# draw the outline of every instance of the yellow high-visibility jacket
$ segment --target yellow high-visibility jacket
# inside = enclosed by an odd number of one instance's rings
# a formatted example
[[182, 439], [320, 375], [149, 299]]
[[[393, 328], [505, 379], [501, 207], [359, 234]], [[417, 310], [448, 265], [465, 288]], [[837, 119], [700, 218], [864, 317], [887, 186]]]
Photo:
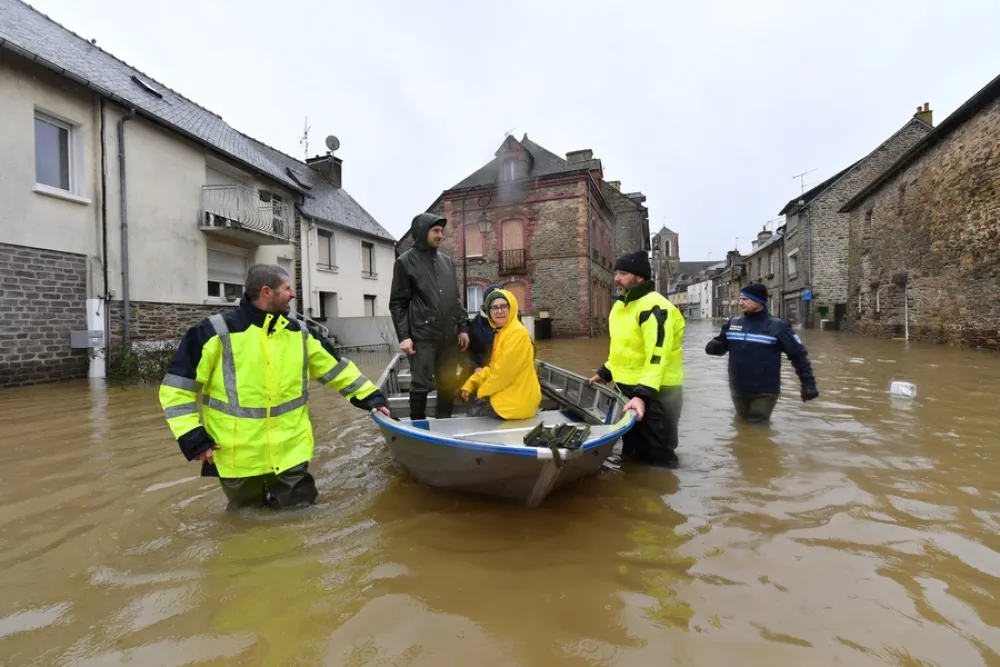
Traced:
[[683, 384], [682, 343], [685, 321], [679, 310], [661, 294], [655, 291], [653, 282], [646, 281], [615, 300], [609, 318], [610, 349], [608, 361], [596, 372], [605, 380], [627, 387], [645, 400], [655, 398], [662, 387], [679, 386]]
[[[386, 404], [385, 398], [351, 361], [340, 357], [327, 340], [314, 337], [301, 322], [259, 310], [244, 297], [239, 308], [204, 319], [186, 333], [161, 384], [158, 396], [169, 426], [188, 461], [215, 444], [214, 461], [221, 478], [238, 478], [281, 472], [312, 458], [314, 445], [313, 432], [307, 406], [310, 377], [336, 389], [356, 407], [367, 410]], [[196, 398], [202, 393], [201, 415]]]
[[490, 324], [496, 331], [489, 364], [468, 379], [461, 389], [477, 395], [481, 399], [488, 399], [493, 410], [503, 419], [525, 419], [536, 415], [541, 402], [541, 389], [534, 363], [534, 348], [529, 334], [524, 326], [518, 319], [519, 306], [513, 293], [500, 288], [499, 292], [510, 305], [507, 323], [498, 329], [490, 319]]

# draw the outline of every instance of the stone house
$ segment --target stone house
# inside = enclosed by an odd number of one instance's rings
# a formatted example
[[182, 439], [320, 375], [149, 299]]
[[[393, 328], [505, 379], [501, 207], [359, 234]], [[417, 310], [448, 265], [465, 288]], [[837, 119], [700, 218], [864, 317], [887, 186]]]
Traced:
[[775, 234], [765, 228], [760, 231], [752, 242], [752, 248], [750, 254], [746, 258], [746, 277], [744, 285], [753, 282], [759, 282], [765, 285], [768, 291], [768, 309], [775, 316], [784, 317], [783, 309], [784, 305], [781, 296], [784, 290], [785, 273], [784, 250], [784, 229], [782, 225]]
[[850, 219], [850, 258], [848, 326], [853, 331], [878, 336], [891, 336], [1000, 350], [1000, 75], [964, 103], [878, 177], [844, 204], [840, 211]]
[[835, 329], [845, 316], [848, 298], [848, 254], [849, 216], [841, 211], [843, 205], [931, 131], [932, 112], [925, 106], [892, 135], [870, 153], [806, 192], [790, 200], [779, 212], [786, 220], [785, 244], [786, 278], [782, 296], [782, 316], [792, 322], [814, 328], [820, 319], [833, 319]]
[[622, 193], [620, 181], [601, 181], [601, 192], [611, 209], [615, 217], [613, 253], [614, 258], [642, 250], [650, 251], [649, 211], [645, 204], [647, 197], [641, 192]]
[[[315, 254], [308, 254], [307, 272], [298, 271], [301, 248], [311, 247], [317, 229], [332, 230], [343, 253], [342, 280], [365, 284], [366, 289], [340, 290], [346, 299], [340, 313], [365, 314], [364, 295], [389, 294], [393, 238], [340, 187], [339, 160], [328, 157], [307, 165], [245, 136], [217, 116], [17, 0], [0, 0], [0, 155], [0, 195], [6, 207], [0, 234], [0, 302], [11, 315], [0, 324], [0, 387], [82, 377], [104, 377], [108, 346], [119, 343], [174, 340], [201, 317], [235, 306], [248, 265], [261, 262], [281, 264], [293, 275], [299, 274], [300, 307], [316, 309], [317, 282], [311, 279]], [[365, 281], [365, 267], [379, 265], [388, 270]], [[365, 264], [365, 249], [375, 263]]]
[[[427, 210], [448, 219], [442, 248], [455, 262], [460, 288], [466, 295], [466, 306], [472, 313], [481, 306], [483, 288], [498, 281], [515, 294], [525, 315], [549, 315], [553, 336], [591, 336], [604, 334], [615, 293], [612, 268], [616, 256], [618, 239], [648, 251], [648, 217], [641, 192], [622, 196], [617, 186], [605, 184], [602, 164], [589, 149], [570, 152], [563, 159], [525, 136], [520, 140], [508, 135], [489, 162], [441, 194]], [[413, 246], [409, 230], [397, 245], [397, 254]]]
[[738, 303], [740, 290], [747, 281], [747, 273], [746, 258], [740, 255], [739, 250], [731, 250], [727, 254], [724, 266], [712, 278], [714, 317], [724, 319], [740, 314]]

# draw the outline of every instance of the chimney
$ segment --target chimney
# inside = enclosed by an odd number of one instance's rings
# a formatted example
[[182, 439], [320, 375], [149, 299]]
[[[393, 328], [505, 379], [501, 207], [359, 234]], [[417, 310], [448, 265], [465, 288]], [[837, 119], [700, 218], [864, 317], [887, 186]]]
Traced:
[[323, 175], [325, 179], [338, 189], [342, 187], [342, 159], [341, 159], [330, 154], [323, 156], [317, 156], [306, 160], [306, 164]]
[[925, 102], [923, 107], [918, 106], [914, 115], [915, 118], [933, 127], [933, 112], [930, 108], [928, 103]]
[[758, 233], [757, 238], [758, 247], [762, 245], [772, 237], [773, 233], [765, 228], [760, 232]]
[[593, 159], [593, 149], [584, 149], [566, 153], [566, 160], [570, 163], [581, 163]]
[[621, 182], [619, 181], [608, 181], [609, 185], [616, 190], [620, 191], [621, 189]]

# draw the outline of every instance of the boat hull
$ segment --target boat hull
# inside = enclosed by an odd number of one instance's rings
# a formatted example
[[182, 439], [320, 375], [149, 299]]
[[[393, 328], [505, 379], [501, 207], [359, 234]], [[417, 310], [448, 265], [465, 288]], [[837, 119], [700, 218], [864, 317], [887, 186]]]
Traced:
[[[554, 491], [598, 472], [606, 459], [613, 455], [615, 446], [635, 422], [635, 413], [622, 411], [626, 399], [604, 387], [591, 387], [583, 377], [541, 362], [537, 364], [539, 376], [548, 394], [538, 414], [527, 420], [507, 421], [486, 417], [463, 417], [412, 421], [397, 416], [408, 411], [408, 386], [405, 359], [400, 356], [391, 362], [379, 381], [379, 387], [389, 398], [395, 420], [373, 412], [373, 418], [381, 430], [390, 453], [397, 463], [419, 482], [435, 488], [487, 496], [536, 507]], [[546, 426], [568, 423], [582, 426], [586, 421], [591, 424], [590, 437], [577, 449], [526, 446], [523, 437], [540, 423]], [[433, 414], [429, 400], [428, 413]]]

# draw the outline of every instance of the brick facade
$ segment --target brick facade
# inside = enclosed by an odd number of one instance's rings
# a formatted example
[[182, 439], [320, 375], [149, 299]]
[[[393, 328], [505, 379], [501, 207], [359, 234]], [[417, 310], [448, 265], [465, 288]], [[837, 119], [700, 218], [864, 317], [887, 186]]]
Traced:
[[[483, 256], [468, 259], [469, 285], [486, 285], [498, 282], [520, 286], [525, 296], [522, 313], [528, 315], [544, 310], [549, 312], [554, 336], [584, 336], [605, 331], [611, 304], [614, 218], [587, 176], [541, 181], [512, 196], [499, 196], [492, 199], [486, 211], [492, 223], [490, 233], [483, 238]], [[461, 196], [449, 196], [438, 203], [431, 211], [449, 220], [441, 250], [453, 259], [460, 288], [463, 282], [461, 230], [462, 212]], [[504, 249], [503, 238], [505, 221], [520, 221], [522, 234], [520, 240], [525, 256], [524, 270], [500, 274], [500, 251]], [[466, 199], [465, 218], [468, 225], [475, 225], [481, 212], [473, 194]]]
[[849, 213], [851, 229], [848, 328], [861, 333], [880, 336], [902, 336], [907, 328], [912, 339], [1000, 350], [1000, 126], [1000, 99], [995, 99], [969, 117], [851, 208]]
[[89, 363], [87, 349], [71, 349], [71, 330], [87, 330], [86, 300], [87, 296], [87, 261], [83, 255], [11, 245], [0, 243], [0, 305], [5, 315], [0, 321], [0, 388], [86, 377]]
[[[839, 211], [847, 201], [880, 175], [930, 131], [930, 126], [915, 117], [874, 151], [827, 184], [801, 208], [795, 208], [788, 216], [785, 243], [786, 258], [797, 251], [793, 273], [790, 262], [786, 282], [783, 309], [793, 321], [803, 322], [808, 326], [818, 326], [820, 320], [843, 315], [848, 299], [848, 262], [849, 216]], [[812, 302], [802, 301], [802, 292], [810, 283], [810, 260], [812, 264]]]

